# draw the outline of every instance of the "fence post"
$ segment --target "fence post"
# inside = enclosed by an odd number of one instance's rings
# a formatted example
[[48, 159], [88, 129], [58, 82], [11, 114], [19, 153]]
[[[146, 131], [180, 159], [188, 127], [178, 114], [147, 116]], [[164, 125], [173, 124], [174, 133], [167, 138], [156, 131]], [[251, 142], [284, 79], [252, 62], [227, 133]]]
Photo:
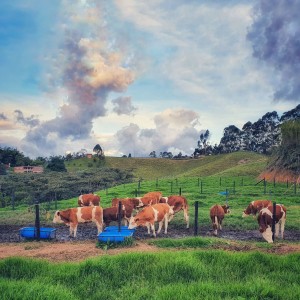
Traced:
[[179, 194], [181, 197], [181, 193], [182, 191], [180, 186], [179, 190]]
[[200, 178], [198, 178], [198, 188], [200, 185]]
[[233, 194], [235, 194], [235, 180], [233, 183]]
[[121, 214], [122, 204], [120, 200], [118, 203], [118, 232], [122, 231], [121, 230]]
[[158, 187], [158, 178], [156, 178], [156, 190]]
[[197, 201], [195, 201], [195, 219], [194, 232], [194, 236], [197, 236], [198, 234], [198, 212], [199, 202]]
[[273, 202], [273, 207], [272, 222], [272, 239], [274, 243], [275, 237], [275, 231], [276, 215], [276, 202]]
[[135, 197], [137, 197], [137, 189], [135, 189]]
[[263, 181], [264, 181], [264, 194], [266, 194], [266, 182], [265, 177]]
[[15, 193], [13, 189], [12, 192], [11, 196], [12, 204], [12, 210], [15, 210]]
[[222, 181], [220, 176], [219, 183], [220, 187], [222, 185]]
[[173, 182], [171, 180], [171, 195], [173, 192]]
[[39, 207], [39, 202], [40, 201], [36, 200], [35, 207], [35, 222], [36, 236], [35, 236], [38, 241], [40, 240], [40, 224]]
[[202, 195], [203, 191], [203, 182], [201, 180], [201, 187], [200, 192]]

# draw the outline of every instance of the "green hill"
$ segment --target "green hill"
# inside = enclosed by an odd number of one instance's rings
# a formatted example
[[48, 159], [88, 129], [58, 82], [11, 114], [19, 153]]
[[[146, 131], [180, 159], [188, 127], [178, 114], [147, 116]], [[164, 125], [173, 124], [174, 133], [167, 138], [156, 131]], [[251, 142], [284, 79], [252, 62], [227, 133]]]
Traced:
[[200, 177], [216, 175], [229, 176], [235, 176], [240, 175], [257, 177], [265, 168], [268, 160], [267, 156], [251, 152], [240, 152], [202, 157], [197, 159], [189, 159], [191, 158], [177, 160], [173, 159], [157, 158], [133, 158], [107, 157], [103, 160], [83, 158], [66, 162], [66, 167], [69, 172], [76, 172], [88, 169], [103, 168], [117, 168], [123, 170], [131, 170], [137, 179], [150, 180], [154, 180], [157, 178], [192, 177]]

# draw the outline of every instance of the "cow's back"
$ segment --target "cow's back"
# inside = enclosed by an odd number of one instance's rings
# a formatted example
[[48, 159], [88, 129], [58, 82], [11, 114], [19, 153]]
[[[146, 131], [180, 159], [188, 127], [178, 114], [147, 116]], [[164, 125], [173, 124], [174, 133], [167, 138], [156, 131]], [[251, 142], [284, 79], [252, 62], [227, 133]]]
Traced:
[[224, 210], [221, 205], [215, 205], [211, 207], [210, 210], [210, 216], [213, 217], [218, 216], [216, 217], [224, 218], [225, 213]]

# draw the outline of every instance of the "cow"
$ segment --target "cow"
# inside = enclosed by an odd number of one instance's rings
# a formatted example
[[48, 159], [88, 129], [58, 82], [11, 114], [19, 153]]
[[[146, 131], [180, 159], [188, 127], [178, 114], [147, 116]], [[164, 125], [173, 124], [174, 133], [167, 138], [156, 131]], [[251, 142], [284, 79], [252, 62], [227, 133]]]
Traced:
[[[257, 220], [259, 225], [259, 230], [262, 234], [263, 238], [269, 243], [273, 243], [272, 235], [272, 231], [273, 211], [273, 205], [269, 205], [268, 207], [264, 208], [259, 212]], [[286, 218], [286, 210], [285, 206], [280, 204], [276, 204], [275, 217], [275, 236], [278, 237], [279, 235], [279, 229], [281, 229], [281, 237], [283, 240], [284, 236], [284, 230]]]
[[260, 210], [266, 207], [267, 207], [272, 204], [272, 201], [268, 200], [255, 200], [251, 202], [244, 211], [242, 215], [242, 217], [246, 217], [250, 215], [256, 216], [256, 214], [260, 212]]
[[222, 230], [222, 222], [225, 216], [225, 214], [229, 214], [230, 213], [229, 206], [227, 205], [215, 205], [210, 208], [210, 217], [211, 219], [214, 232], [213, 233], [216, 237], [217, 235], [217, 229]]
[[153, 234], [154, 237], [156, 237], [155, 226], [155, 222], [159, 222], [159, 226], [157, 232], [157, 234], [159, 234], [162, 228], [164, 222], [165, 229], [165, 233], [166, 235], [167, 231], [170, 215], [171, 217], [174, 213], [172, 207], [165, 203], [160, 203], [149, 206], [147, 206], [144, 208], [133, 217], [130, 218], [128, 229], [132, 229], [138, 226], [143, 226], [147, 227], [148, 231], [148, 234], [150, 234], [150, 227], [151, 227]]
[[[105, 225], [108, 226], [109, 226], [110, 222], [117, 221], [118, 221], [118, 210], [119, 210], [117, 206], [113, 206], [113, 207], [104, 208], [103, 211], [103, 220]], [[123, 218], [124, 222], [124, 225], [127, 225], [128, 222], [126, 218], [125, 220], [125, 210], [124, 204], [121, 209], [121, 213], [120, 215], [122, 220]]]
[[95, 194], [83, 194], [78, 197], [78, 205], [79, 207], [90, 206], [99, 206], [100, 204], [100, 196], [99, 196]]
[[140, 200], [140, 205], [137, 207], [142, 207], [152, 205], [159, 203], [160, 200], [162, 196], [162, 193], [160, 192], [149, 192], [144, 195], [144, 196], [136, 198]]
[[176, 195], [171, 195], [173, 196], [165, 197], [161, 197], [160, 202], [161, 203], [166, 203], [173, 207], [174, 214], [171, 216], [169, 220], [170, 221], [172, 220], [175, 213], [177, 213], [182, 210], [183, 210], [184, 217], [186, 224], [186, 228], [189, 228], [189, 221], [188, 208], [188, 204], [186, 198], [182, 196]]
[[103, 211], [102, 207], [98, 206], [91, 206], [89, 207], [82, 207], [72, 208], [60, 211], [56, 211], [53, 219], [53, 223], [64, 223], [70, 227], [70, 235], [71, 237], [73, 232], [74, 239], [76, 236], [78, 223], [94, 222], [97, 226], [98, 234], [102, 232], [103, 228]]
[[136, 209], [139, 208], [141, 204], [141, 201], [137, 198], [114, 198], [112, 201], [112, 207], [118, 207], [119, 203], [120, 200], [124, 208], [125, 213], [124, 218], [124, 224], [126, 220], [128, 224], [129, 220], [133, 214], [134, 210], [138, 210]]

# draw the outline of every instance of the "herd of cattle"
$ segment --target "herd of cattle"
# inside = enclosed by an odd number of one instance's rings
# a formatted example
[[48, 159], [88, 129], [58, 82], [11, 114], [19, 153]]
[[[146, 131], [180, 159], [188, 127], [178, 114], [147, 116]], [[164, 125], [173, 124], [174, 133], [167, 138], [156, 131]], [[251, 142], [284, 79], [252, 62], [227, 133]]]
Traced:
[[[163, 197], [161, 192], [148, 192], [143, 197], [127, 198], [118, 198], [112, 199], [111, 207], [103, 208], [100, 205], [100, 196], [93, 194], [88, 194], [80, 195], [78, 199], [78, 207], [54, 212], [53, 223], [64, 223], [70, 227], [70, 235], [76, 237], [78, 223], [93, 222], [97, 225], [98, 234], [103, 231], [103, 225], [107, 226], [114, 221], [118, 221], [120, 217], [130, 230], [140, 226], [146, 226], [149, 234], [151, 229], [154, 237], [156, 237], [155, 222], [159, 223], [157, 234], [159, 234], [164, 224], [164, 232], [167, 234], [168, 224], [179, 211], [183, 211], [184, 219], [186, 223], [186, 228], [189, 228], [189, 216], [188, 212], [189, 208], [186, 198], [180, 195], [174, 195], [167, 197]], [[271, 201], [267, 200], [255, 200], [250, 203], [243, 213], [243, 217], [251, 215], [256, 216], [258, 213], [258, 218], [259, 230], [266, 241], [272, 244], [272, 231], [273, 205]], [[230, 213], [229, 206], [225, 205], [215, 205], [210, 208], [210, 217], [212, 222], [213, 232], [215, 236], [218, 230], [222, 230], [222, 222], [226, 214]], [[286, 217], [286, 209], [282, 204], [277, 204], [275, 216], [275, 236], [278, 237], [279, 233], [279, 229], [281, 226], [281, 236], [283, 239], [284, 228]]]

